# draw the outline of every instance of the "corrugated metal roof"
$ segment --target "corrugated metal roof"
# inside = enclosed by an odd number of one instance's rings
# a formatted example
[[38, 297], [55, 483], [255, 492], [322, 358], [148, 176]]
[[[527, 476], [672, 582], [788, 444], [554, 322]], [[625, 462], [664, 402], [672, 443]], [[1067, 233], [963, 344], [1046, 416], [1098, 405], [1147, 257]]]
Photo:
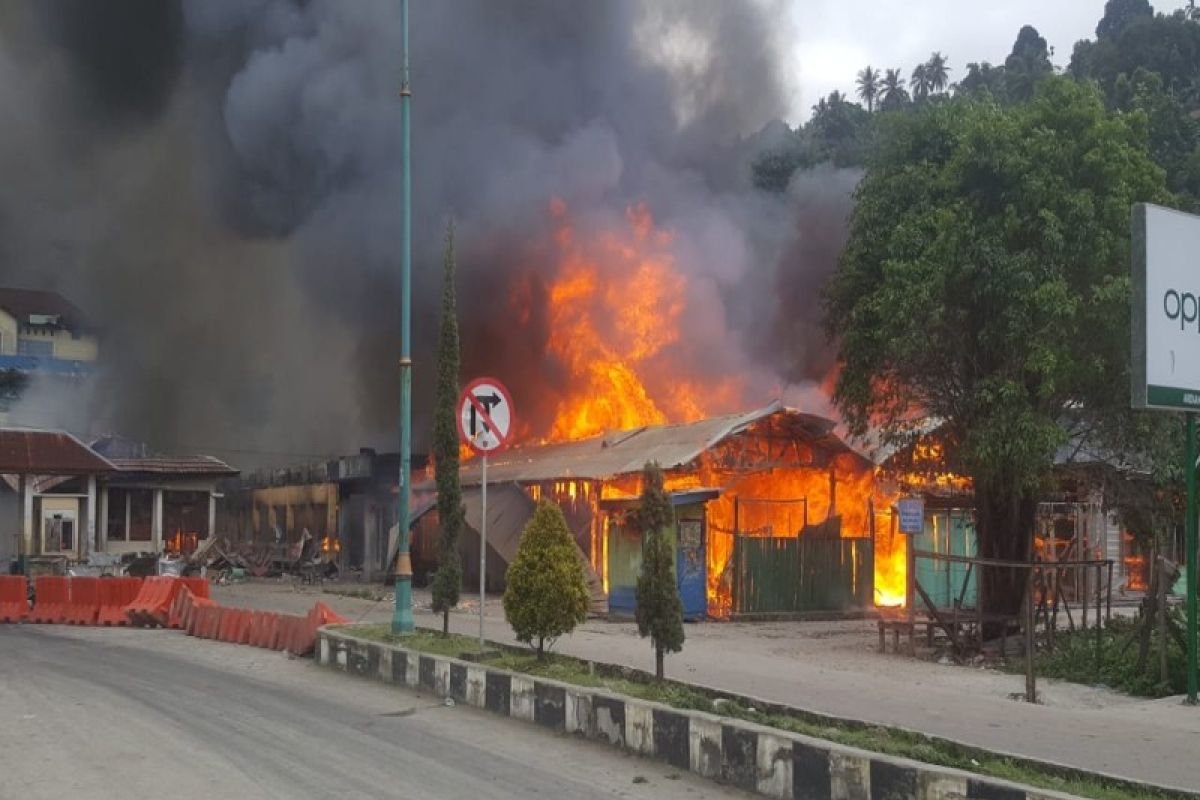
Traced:
[[[645, 427], [612, 433], [586, 440], [514, 448], [488, 458], [488, 482], [532, 482], [560, 479], [605, 479], [641, 471], [647, 462], [656, 462], [666, 470], [687, 465], [708, 449], [772, 415], [781, 414], [799, 435], [832, 453], [855, 453], [833, 431], [835, 423], [829, 419], [785, 408], [777, 401], [761, 409], [688, 423]], [[479, 459], [473, 459], [462, 466], [461, 480], [464, 485], [478, 484], [481, 476]]]
[[237, 475], [238, 471], [224, 462], [214, 457], [203, 455], [186, 456], [131, 458], [115, 458], [111, 461], [121, 473], [192, 476], [230, 476]]
[[116, 472], [118, 467], [93, 451], [71, 434], [63, 431], [18, 429], [0, 429], [0, 473], [50, 475], [72, 475], [103, 474]]

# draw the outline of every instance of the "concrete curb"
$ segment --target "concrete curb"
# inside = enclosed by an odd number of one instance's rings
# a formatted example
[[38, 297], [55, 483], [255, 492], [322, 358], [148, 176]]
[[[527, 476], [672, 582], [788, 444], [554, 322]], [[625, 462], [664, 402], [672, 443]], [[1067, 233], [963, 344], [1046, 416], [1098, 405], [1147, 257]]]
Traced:
[[1079, 800], [1064, 793], [1030, 788], [998, 779], [871, 752], [705, 712], [682, 710], [601, 690], [545, 680], [448, 657], [431, 655], [357, 638], [341, 631], [324, 628], [318, 631], [316, 659], [319, 664], [356, 675], [410, 687], [562, 733], [577, 735], [663, 761], [682, 770], [780, 800]]

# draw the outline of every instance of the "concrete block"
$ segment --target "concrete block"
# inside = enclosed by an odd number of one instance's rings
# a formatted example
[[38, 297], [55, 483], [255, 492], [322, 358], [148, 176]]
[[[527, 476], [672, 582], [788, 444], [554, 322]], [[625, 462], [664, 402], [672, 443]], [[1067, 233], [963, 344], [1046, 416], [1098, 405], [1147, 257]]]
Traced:
[[793, 800], [826, 800], [831, 797], [830, 750], [807, 741], [795, 740], [793, 744], [792, 770], [793, 776]]
[[724, 724], [722, 728], [722, 780], [749, 791], [756, 791], [758, 782], [757, 733], [734, 725]]
[[323, 635], [318, 638], [317, 657], [317, 664], [329, 666], [330, 662], [330, 640]]
[[756, 748], [757, 769], [758, 773], [756, 791], [760, 794], [781, 800], [791, 800], [793, 788], [792, 760], [793, 756], [793, 740], [779, 735], [758, 733]]
[[535, 682], [535, 702], [534, 717], [537, 724], [560, 732], [565, 730], [566, 705], [565, 700], [565, 689], [561, 686], [539, 682]]
[[449, 663], [448, 695], [458, 702], [466, 702], [466, 673], [467, 669], [465, 665]]
[[870, 770], [870, 790], [871, 800], [913, 800], [917, 795], [917, 770], [912, 766], [901, 764], [885, 758], [872, 758]]
[[690, 769], [689, 717], [685, 714], [663, 709], [652, 709], [653, 725], [654, 753], [656, 757], [674, 766], [684, 770]]
[[426, 655], [417, 655], [418, 665], [418, 684], [420, 688], [436, 693], [437, 689], [436, 680], [436, 662], [434, 658]]
[[485, 700], [485, 706], [487, 710], [505, 717], [511, 716], [511, 677], [506, 673], [487, 671], [486, 677]]
[[435, 691], [438, 697], [446, 697], [450, 696], [450, 662], [442, 659], [435, 659]]
[[406, 652], [404, 658], [405, 662], [404, 673], [404, 683], [411, 688], [418, 688], [420, 684], [420, 677], [419, 658], [417, 654], [410, 652]]
[[567, 688], [565, 692], [565, 732], [579, 734], [589, 738], [594, 738], [595, 719], [593, 711], [592, 694], [586, 690]]
[[618, 747], [625, 747], [625, 700], [599, 695], [592, 697], [592, 708], [595, 720], [592, 737]]
[[693, 717], [689, 722], [689, 770], [705, 778], [719, 779], [721, 775], [722, 751], [722, 724], [718, 721], [700, 717]]
[[389, 647], [381, 647], [379, 657], [377, 676], [379, 680], [386, 682], [393, 682], [393, 656], [395, 652]]
[[1018, 788], [995, 783], [985, 780], [967, 779], [967, 797], [971, 800], [1026, 800], [1026, 792]]
[[963, 777], [925, 770], [921, 770], [918, 775], [917, 782], [917, 800], [965, 800], [967, 795], [967, 780]]
[[514, 675], [510, 678], [510, 714], [511, 718], [533, 722], [535, 718], [535, 703], [534, 680]]
[[831, 800], [870, 800], [870, 770], [871, 758], [835, 750], [830, 753]]
[[625, 701], [625, 710], [624, 743], [627, 748], [641, 755], [654, 756], [654, 738], [653, 711], [650, 706], [634, 701]]
[[486, 678], [487, 672], [483, 667], [473, 666], [467, 666], [466, 671], [465, 702], [470, 706], [481, 709], [486, 707]]
[[346, 670], [349, 660], [348, 647], [345, 642], [339, 642], [336, 647], [333, 659], [333, 666], [338, 669]]

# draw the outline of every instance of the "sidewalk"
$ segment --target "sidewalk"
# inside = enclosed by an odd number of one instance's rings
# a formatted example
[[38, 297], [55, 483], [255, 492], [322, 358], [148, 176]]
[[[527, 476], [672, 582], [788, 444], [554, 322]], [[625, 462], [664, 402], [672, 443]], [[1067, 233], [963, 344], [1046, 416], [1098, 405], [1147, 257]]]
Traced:
[[[667, 657], [667, 677], [825, 714], [914, 730], [986, 749], [1195, 792], [1200, 783], [1200, 708], [1183, 707], [1178, 699], [1138, 700], [1102, 689], [1046, 680], [1038, 681], [1043, 704], [1033, 706], [1012, 698], [1023, 692], [1023, 677], [989, 670], [941, 665], [875, 652], [877, 634], [873, 621], [817, 623], [704, 623], [687, 625], [684, 651]], [[218, 603], [284, 611], [307, 609], [318, 595], [337, 611], [355, 621], [390, 622], [391, 601], [374, 602], [310, 590], [297, 592], [288, 584], [260, 582], [213, 589]], [[555, 650], [585, 659], [621, 664], [653, 672], [654, 660], [649, 641], [638, 638], [634, 624], [590, 621], [556, 644]], [[486, 634], [491, 640], [515, 643], [497, 598], [488, 598], [485, 617]], [[467, 597], [470, 608], [450, 614], [453, 632], [469, 635], [479, 632], [475, 598]], [[430, 613], [428, 593], [414, 592], [416, 625], [440, 628], [441, 616]]]

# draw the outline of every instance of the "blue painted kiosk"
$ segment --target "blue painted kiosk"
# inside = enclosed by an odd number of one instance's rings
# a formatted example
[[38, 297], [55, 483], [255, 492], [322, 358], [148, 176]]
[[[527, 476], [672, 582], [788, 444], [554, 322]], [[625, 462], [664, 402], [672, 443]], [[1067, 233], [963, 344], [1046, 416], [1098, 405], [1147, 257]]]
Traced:
[[[720, 492], [714, 489], [694, 489], [669, 494], [675, 517], [675, 524], [669, 532], [676, 554], [676, 573], [685, 621], [703, 620], [707, 615], [706, 506], [708, 501], [717, 497]], [[636, 614], [636, 586], [642, 563], [643, 532], [637, 522], [638, 498], [600, 500], [599, 506], [603, 519], [603, 531], [608, 577], [609, 611], [612, 616], [631, 617]]]

